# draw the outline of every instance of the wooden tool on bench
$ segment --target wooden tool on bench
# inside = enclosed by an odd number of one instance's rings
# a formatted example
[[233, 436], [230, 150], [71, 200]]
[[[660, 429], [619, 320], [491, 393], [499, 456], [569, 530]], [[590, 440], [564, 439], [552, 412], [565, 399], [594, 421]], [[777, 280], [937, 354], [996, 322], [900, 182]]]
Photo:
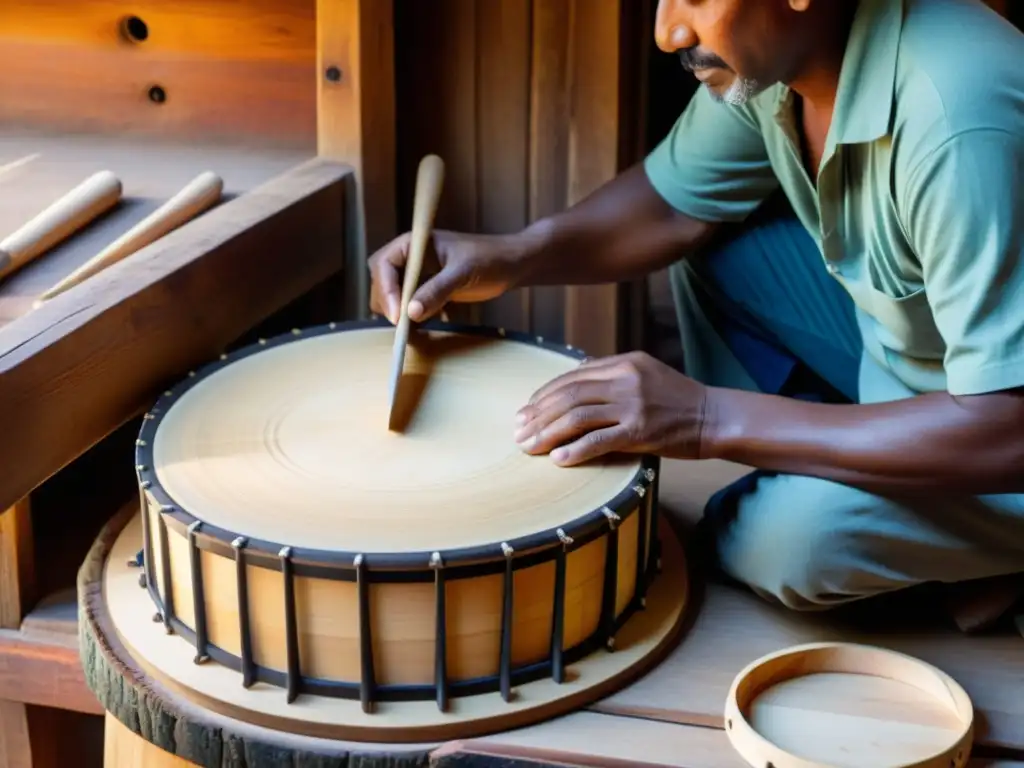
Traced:
[[223, 187], [222, 178], [211, 172], [204, 172], [194, 179], [172, 198], [129, 230], [99, 253], [37, 298], [36, 306], [64, 292], [105, 268], [127, 257], [191, 220], [217, 203], [221, 198]]
[[113, 207], [120, 201], [122, 193], [122, 183], [111, 171], [102, 171], [93, 175], [43, 210], [29, 221], [0, 242], [0, 279], [20, 269]]
[[444, 163], [437, 155], [428, 155], [422, 159], [419, 165], [414, 203], [413, 221], [408, 256], [404, 272], [399, 318], [396, 325], [393, 350], [391, 376], [389, 383], [389, 428], [393, 428], [393, 419], [398, 398], [398, 391], [405, 365], [405, 355], [410, 329], [408, 307], [412, 296], [418, 286], [424, 254], [433, 224], [444, 179]]
[[39, 153], [34, 153], [0, 166], [0, 176], [2, 176], [28, 164], [39, 158], [42, 155]]

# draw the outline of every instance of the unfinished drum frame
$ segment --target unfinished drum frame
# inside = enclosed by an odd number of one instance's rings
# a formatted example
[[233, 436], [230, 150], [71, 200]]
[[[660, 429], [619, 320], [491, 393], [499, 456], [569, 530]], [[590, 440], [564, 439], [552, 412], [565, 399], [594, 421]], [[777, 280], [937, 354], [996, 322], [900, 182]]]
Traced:
[[[658, 537], [658, 458], [644, 455], [631, 482], [600, 508], [589, 510], [564, 526], [489, 545], [448, 550], [398, 553], [334, 551], [290, 546], [254, 538], [206, 523], [178, 504], [161, 485], [154, 467], [154, 441], [162, 420], [182, 394], [231, 363], [268, 349], [314, 336], [380, 327], [379, 320], [329, 324], [285, 334], [247, 346], [189, 375], [180, 385], [166, 391], [144, 418], [135, 449], [144, 545], [136, 561], [143, 569], [139, 584], [146, 588], [156, 608], [154, 619], [196, 647], [196, 664], [211, 660], [240, 673], [243, 687], [260, 682], [284, 688], [289, 704], [302, 694], [360, 700], [364, 712], [372, 712], [375, 701], [436, 701], [440, 711], [447, 711], [449, 698], [497, 692], [508, 702], [513, 688], [548, 676], [559, 684], [565, 680], [567, 666], [602, 649], [613, 650], [616, 632], [645, 602], [645, 593], [660, 568], [660, 541]], [[435, 652], [433, 680], [412, 684], [380, 684], [375, 671], [373, 621], [370, 592], [373, 585], [433, 583]], [[302, 577], [354, 583], [358, 599], [359, 680], [327, 679], [304, 674], [299, 641], [300, 616], [296, 610], [295, 579]], [[495, 674], [453, 680], [447, 669], [446, 634], [446, 584], [502, 574], [500, 653]], [[555, 568], [549, 650], [544, 658], [517, 665], [512, 657], [514, 574], [554, 562]], [[603, 539], [605, 543], [602, 593], [596, 630], [567, 648], [565, 637], [566, 564], [582, 547]], [[283, 612], [287, 668], [260, 665], [255, 659], [250, 628], [249, 583], [253, 566], [280, 574], [285, 599], [278, 609]], [[241, 654], [235, 654], [209, 641], [202, 552], [235, 561]], [[176, 614], [170, 555], [170, 536], [187, 539], [194, 620], [192, 627]], [[532, 345], [582, 360], [582, 352], [529, 336], [497, 329], [432, 322], [422, 326], [428, 330], [481, 336]], [[620, 550], [636, 546], [632, 591], [624, 606], [620, 595]], [[620, 531], [626, 523], [635, 523], [635, 536], [623, 543]], [[158, 574], [154, 549], [161, 556]]]

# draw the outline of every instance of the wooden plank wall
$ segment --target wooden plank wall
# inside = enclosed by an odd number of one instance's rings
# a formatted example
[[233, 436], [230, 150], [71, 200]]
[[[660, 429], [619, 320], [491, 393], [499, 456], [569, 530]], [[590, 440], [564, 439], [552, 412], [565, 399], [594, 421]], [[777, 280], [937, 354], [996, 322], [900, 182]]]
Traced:
[[[417, 164], [424, 154], [436, 151], [447, 163], [446, 183], [437, 219], [437, 227], [483, 233], [509, 233], [576, 202], [642, 156], [644, 113], [644, 66], [653, 27], [654, 0], [402, 0], [395, 5], [398, 225], [408, 229]], [[642, 285], [525, 289], [471, 310], [472, 319], [573, 344], [593, 354], [609, 354], [638, 340], [642, 322], [629, 322]]]
[[35, 126], [57, 132], [95, 131], [259, 146], [274, 145], [316, 150], [315, 0], [177, 0], [136, 0], [130, 4], [107, 0], [1, 0], [0, 17], [0, 124]]

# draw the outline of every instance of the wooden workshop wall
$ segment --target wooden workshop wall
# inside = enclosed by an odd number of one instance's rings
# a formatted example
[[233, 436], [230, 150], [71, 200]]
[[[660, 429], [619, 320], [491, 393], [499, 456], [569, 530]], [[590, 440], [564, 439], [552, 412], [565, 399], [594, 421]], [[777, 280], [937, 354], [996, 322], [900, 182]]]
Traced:
[[316, 150], [317, 133], [316, 32], [316, 0], [132, 0], [1, 0], [0, 9], [0, 127], [14, 123], [67, 132], [82, 131], [227, 141], [234, 144], [279, 145]]
[[[472, 232], [509, 233], [579, 200], [642, 156], [644, 113], [644, 65], [652, 35], [654, 0], [397, 0], [395, 7], [398, 227], [409, 227], [417, 163], [425, 153], [436, 152], [446, 160], [447, 175], [437, 226]], [[635, 342], [644, 323], [635, 312], [643, 285], [526, 289], [473, 309], [472, 319], [578, 345], [592, 354], [608, 354]]]

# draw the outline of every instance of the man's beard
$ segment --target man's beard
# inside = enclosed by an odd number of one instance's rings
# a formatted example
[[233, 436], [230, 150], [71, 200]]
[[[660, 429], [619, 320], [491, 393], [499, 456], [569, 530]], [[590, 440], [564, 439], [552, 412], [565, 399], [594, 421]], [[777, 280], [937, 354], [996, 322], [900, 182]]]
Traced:
[[[760, 83], [754, 79], [737, 76], [725, 93], [720, 94], [715, 92], [710, 86], [706, 86], [709, 93], [715, 101], [741, 107], [762, 90]], [[683, 68], [689, 71], [707, 68], [716, 68], [731, 72], [734, 72], [723, 60], [712, 54], [702, 55], [691, 49], [679, 50], [678, 55]]]
[[708, 87], [708, 91], [713, 100], [735, 106], [742, 106], [761, 91], [761, 87], [757, 80], [747, 78], [737, 77], [729, 87], [725, 93], [720, 94]]

